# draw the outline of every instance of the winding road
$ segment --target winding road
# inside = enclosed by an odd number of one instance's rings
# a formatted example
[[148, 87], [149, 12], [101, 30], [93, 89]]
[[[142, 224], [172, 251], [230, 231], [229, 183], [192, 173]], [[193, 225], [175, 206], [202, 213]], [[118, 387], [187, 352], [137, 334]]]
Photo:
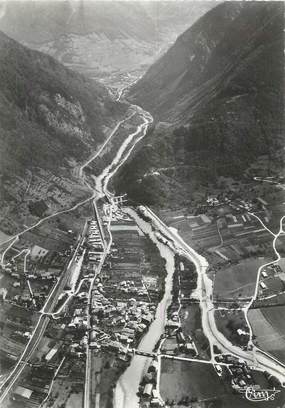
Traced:
[[[129, 109], [131, 112], [123, 119], [118, 122], [106, 140], [96, 153], [83, 164], [75, 169], [75, 173], [92, 192], [91, 196], [68, 209], [60, 211], [43, 218], [29, 227], [1, 242], [0, 247], [9, 244], [2, 253], [0, 261], [3, 267], [6, 253], [22, 235], [40, 225], [46, 221], [61, 214], [72, 211], [94, 199], [95, 212], [96, 210], [96, 201], [100, 198], [106, 196], [109, 198], [113, 196], [107, 189], [108, 183], [111, 178], [129, 157], [134, 147], [146, 134], [149, 125], [153, 120], [152, 116], [137, 105], [130, 105]], [[50, 318], [57, 318], [62, 308], [58, 311], [54, 313], [54, 308], [70, 274], [74, 266], [75, 258], [81, 242], [87, 230], [85, 230], [67, 266], [61, 276], [52, 289], [40, 313], [40, 317], [28, 342], [21, 356], [11, 372], [1, 384], [0, 389], [0, 405], [4, 402], [10, 391], [19, 378], [38, 345], [47, 327]], [[122, 144], [111, 162], [96, 179], [94, 188], [85, 180], [83, 169], [90, 164], [93, 160], [97, 159], [114, 136], [122, 124], [131, 119], [135, 114], [141, 119], [141, 123], [136, 127], [135, 131], [131, 132]], [[106, 255], [110, 249], [111, 239], [107, 246], [103, 237], [104, 247], [104, 253], [96, 274], [90, 284], [89, 303], [91, 299], [91, 291], [95, 278], [100, 271], [104, 262]], [[74, 290], [69, 291], [67, 300], [64, 305], [78, 292]], [[87, 350], [87, 355], [86, 374], [89, 368], [88, 362], [89, 350]], [[89, 398], [85, 399], [85, 407], [89, 406]], [[87, 391], [84, 395], [87, 397], [88, 393], [89, 383], [87, 379]], [[121, 92], [119, 98], [122, 96], [123, 92]], [[84, 228], [86, 229], [86, 223]]]
[[[165, 224], [160, 220], [152, 210], [146, 207], [147, 214], [151, 217], [157, 228], [171, 240], [175, 243], [176, 249], [191, 261], [195, 265], [198, 275], [198, 283], [196, 292], [199, 297], [202, 316], [202, 324], [203, 330], [209, 341], [211, 352], [211, 361], [215, 363], [213, 348], [214, 344], [224, 353], [230, 354], [236, 357], [244, 360], [255, 369], [261, 371], [265, 371], [279, 379], [280, 383], [285, 387], [285, 365], [281, 362], [269, 354], [255, 347], [250, 351], [246, 351], [232, 344], [217, 328], [214, 315], [215, 309], [214, 305], [212, 301], [213, 283], [207, 275], [208, 263], [206, 259], [200, 255], [186, 243], [179, 235], [175, 233]], [[278, 255], [278, 261], [279, 257], [275, 247], [275, 243], [278, 237], [279, 233], [274, 238], [273, 248]], [[259, 277], [262, 266], [257, 277], [256, 287], [258, 287]], [[280, 231], [282, 227], [281, 228], [284, 216], [280, 221]], [[271, 262], [275, 264], [276, 260]]]
[[[283, 231], [283, 220], [285, 216], [280, 219], [280, 228], [277, 234], [270, 231], [256, 215], [251, 213], [254, 217], [258, 218], [264, 228], [274, 236], [273, 247], [277, 259], [261, 266], [258, 271], [254, 296], [251, 301], [244, 309], [250, 333], [252, 351], [244, 350], [232, 344], [217, 328], [214, 314], [215, 308], [212, 299], [213, 283], [207, 274], [209, 264], [205, 258], [200, 255], [183, 240], [180, 235], [167, 226], [150, 208], [146, 207], [146, 211], [153, 221], [157, 229], [170, 239], [174, 244], [177, 251], [194, 263], [198, 274], [197, 290], [195, 292], [199, 299], [202, 317], [202, 324], [203, 330], [209, 341], [211, 357], [208, 363], [215, 364], [214, 344], [224, 353], [230, 354], [245, 361], [256, 370], [265, 371], [278, 378], [282, 385], [285, 386], [285, 365], [269, 354], [257, 348], [252, 342], [252, 329], [246, 313], [257, 296], [259, 281], [262, 268], [268, 265], [275, 263], [281, 258], [276, 248], [276, 242], [279, 236]], [[72, 211], [90, 201], [94, 200], [95, 208], [97, 199], [107, 196], [111, 202], [113, 196], [108, 189], [108, 182], [129, 157], [137, 143], [145, 136], [149, 127], [153, 120], [151, 115], [138, 106], [130, 105], [131, 113], [118, 122], [106, 140], [96, 153], [83, 164], [75, 169], [75, 173], [92, 191], [92, 195], [69, 209], [63, 210], [42, 219], [33, 225], [1, 242], [1, 246], [8, 244], [7, 248], [2, 253], [0, 262], [3, 266], [6, 253], [23, 234], [38, 226], [45, 221], [61, 214]], [[47, 327], [50, 317], [56, 318], [62, 309], [54, 313], [54, 308], [69, 276], [74, 263], [76, 254], [83, 239], [81, 239], [61, 277], [56, 283], [40, 313], [39, 319], [29, 341], [16, 365], [0, 387], [0, 405], [5, 400], [13, 386], [19, 378], [38, 345]], [[84, 178], [84, 168], [97, 159], [122, 125], [131, 119], [135, 114], [141, 118], [141, 123], [126, 138], [116, 153], [114, 158], [98, 177], [94, 178], [96, 184], [92, 187]], [[90, 384], [91, 358], [90, 351], [87, 345], [84, 408], [90, 408]], [[88, 305], [90, 306], [93, 286], [96, 277], [100, 271], [111, 246], [112, 238], [106, 243], [103, 237], [104, 247], [104, 252], [97, 270], [90, 283], [88, 298]], [[68, 300], [78, 292], [73, 288], [69, 294]], [[118, 100], [124, 94], [123, 88], [119, 93]], [[90, 328], [90, 316], [88, 316], [88, 325]]]

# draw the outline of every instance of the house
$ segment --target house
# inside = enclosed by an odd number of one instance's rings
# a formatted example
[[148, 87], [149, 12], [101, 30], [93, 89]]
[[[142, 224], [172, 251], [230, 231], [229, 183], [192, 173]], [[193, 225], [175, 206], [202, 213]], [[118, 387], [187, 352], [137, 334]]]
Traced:
[[120, 343], [117, 341], [110, 341], [108, 345], [108, 347], [111, 351], [118, 352], [120, 351]]
[[90, 341], [89, 347], [93, 349], [100, 349], [101, 347], [97, 342], [93, 341], [91, 343]]
[[257, 199], [262, 205], [267, 206], [268, 204], [265, 200], [260, 197], [257, 198]]
[[185, 337], [183, 333], [182, 332], [178, 332], [176, 336], [177, 336], [177, 341], [180, 343], [184, 343], [182, 344], [186, 343]]
[[58, 351], [58, 347], [53, 347], [55, 348], [50, 349], [50, 351], [46, 354], [45, 359], [47, 362], [51, 360], [55, 355]]
[[90, 342], [94, 342], [96, 339], [96, 334], [97, 336], [96, 330], [91, 330], [90, 333], [89, 338]]
[[147, 325], [151, 323], [152, 321], [153, 320], [151, 315], [145, 315], [147, 316], [143, 316], [142, 319], [142, 323], [148, 324]]
[[8, 292], [6, 288], [0, 288], [0, 297], [1, 295], [3, 299], [5, 299]]
[[123, 342], [127, 343], [128, 341], [128, 336], [124, 335], [121, 335], [121, 339], [120, 337], [121, 341], [122, 342]]
[[262, 271], [261, 273], [264, 278], [267, 278], [268, 276], [267, 272], [266, 271]]
[[264, 290], [268, 288], [267, 287], [265, 283], [261, 281], [260, 283], [260, 287]]
[[28, 399], [30, 399], [31, 396], [33, 391], [32, 390], [21, 386], [17, 386], [14, 392], [14, 395], [22, 397]]
[[197, 353], [193, 344], [188, 342], [187, 342], [185, 346], [186, 348], [186, 352], [192, 354], [193, 356], [197, 354]]
[[172, 329], [176, 329], [180, 326], [179, 322], [176, 322], [172, 320], [168, 320], [166, 324], [166, 328]]
[[144, 388], [143, 392], [143, 396], [146, 397], [151, 397], [153, 388], [153, 384], [149, 383], [147, 383]]

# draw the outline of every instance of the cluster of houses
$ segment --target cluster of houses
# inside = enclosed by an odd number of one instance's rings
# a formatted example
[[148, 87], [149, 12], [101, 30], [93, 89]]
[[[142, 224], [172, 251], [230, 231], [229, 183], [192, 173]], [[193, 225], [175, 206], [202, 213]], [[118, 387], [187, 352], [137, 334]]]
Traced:
[[[91, 304], [91, 320], [92, 330], [90, 334], [90, 348], [100, 348], [100, 346], [107, 346], [113, 351], [120, 352], [121, 346], [128, 347], [135, 343], [136, 339], [145, 331], [148, 325], [152, 322], [155, 310], [155, 306], [146, 302], [138, 301], [133, 297], [125, 301], [109, 299], [104, 296], [103, 285], [100, 278], [96, 278], [95, 283], [96, 286], [93, 290]], [[109, 333], [114, 341], [106, 342], [106, 337], [98, 338], [98, 332]]]
[[[271, 264], [273, 265], [269, 265], [261, 270], [261, 278], [259, 282], [259, 283], [261, 294], [265, 295], [269, 293], [268, 282], [266, 285], [266, 282], [267, 278], [271, 278], [275, 277], [275, 279], [278, 279], [277, 275], [282, 275], [283, 272], [280, 266], [281, 265], [275, 264]], [[267, 281], [270, 282], [270, 280]]]
[[90, 223], [87, 242], [89, 247], [88, 255], [89, 261], [96, 261], [100, 260], [101, 253], [103, 252], [103, 245], [98, 226], [95, 220], [92, 220]]
[[136, 287], [134, 281], [126, 280], [128, 281], [124, 281], [120, 282], [117, 288], [120, 291], [124, 293], [137, 294], [135, 295], [142, 296], [147, 296], [148, 294], [146, 287], [142, 287], [138, 288]]
[[189, 354], [193, 357], [197, 356], [198, 354], [198, 352], [195, 344], [193, 340], [190, 335], [185, 336], [181, 329], [178, 329], [176, 333], [177, 344], [178, 344], [179, 351], [186, 353], [184, 354]]
[[140, 389], [141, 406], [146, 406], [154, 408], [160, 407], [165, 405], [160, 396], [156, 386], [157, 380], [157, 376], [158, 368], [159, 364], [157, 359], [153, 359], [152, 362], [148, 368], [146, 375], [145, 375], [141, 384]]
[[11, 281], [7, 280], [7, 284], [1, 288], [0, 293], [3, 300], [7, 300], [20, 306], [28, 307], [32, 306], [33, 300], [40, 306], [44, 300], [52, 285], [56, 279], [55, 274], [48, 272], [44, 274], [25, 273], [23, 270], [19, 273], [21, 266], [19, 267], [14, 260], [13, 260], [4, 266], [6, 267], [1, 269], [1, 272], [11, 279]]
[[[227, 370], [227, 374], [230, 378], [232, 388], [238, 391], [247, 387], [255, 385], [255, 383], [250, 369], [245, 361], [230, 355], [221, 355], [216, 357], [216, 361], [230, 364], [224, 368]], [[220, 365], [216, 365], [216, 370], [221, 377], [222, 374], [222, 369]], [[217, 369], [217, 366], [221, 368]]]

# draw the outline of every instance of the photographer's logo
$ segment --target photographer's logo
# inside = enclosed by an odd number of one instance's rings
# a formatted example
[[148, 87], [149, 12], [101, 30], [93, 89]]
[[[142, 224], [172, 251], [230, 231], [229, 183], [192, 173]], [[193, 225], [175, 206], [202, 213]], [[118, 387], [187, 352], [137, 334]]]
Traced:
[[256, 402], [267, 401], [273, 401], [275, 398], [276, 394], [280, 392], [280, 390], [272, 389], [260, 389], [253, 386], [250, 386], [246, 388], [241, 388], [240, 387], [239, 392], [244, 394], [246, 399], [250, 401]]

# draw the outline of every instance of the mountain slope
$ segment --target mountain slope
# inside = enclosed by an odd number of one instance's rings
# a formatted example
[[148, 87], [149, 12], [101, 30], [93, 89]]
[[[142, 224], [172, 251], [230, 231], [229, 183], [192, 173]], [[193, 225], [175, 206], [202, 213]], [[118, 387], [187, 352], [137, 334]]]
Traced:
[[[282, 15], [283, 2], [266, 2], [261, 3], [253, 2], [246, 4], [242, 2], [227, 2], [210, 11], [188, 30], [180, 36], [168, 52], [155, 63], [151, 67], [140, 81], [131, 89], [130, 97], [162, 118], [178, 118], [184, 110], [186, 119], [189, 112], [211, 88], [211, 92], [221, 92], [233, 78], [238, 76], [244, 66], [251, 63], [255, 57], [257, 61], [263, 53], [265, 62], [271, 46], [280, 47], [280, 33], [283, 26]], [[264, 70], [266, 63], [257, 68], [253, 80], [261, 82], [258, 72]], [[277, 68], [280, 68], [280, 56], [276, 52], [277, 62]]]
[[37, 2], [30, 0], [11, 1], [1, 2], [0, 17], [0, 29], [16, 40], [31, 47], [52, 55], [64, 64], [93, 77], [107, 75], [108, 85], [110, 85], [110, 73], [112, 73], [116, 82], [121, 82], [124, 76], [128, 81], [128, 74], [142, 73], [169, 44], [194, 21], [213, 6], [213, 2], [205, 1], [198, 2], [148, 1], [104, 1], [74, 0], [53, 2], [44, 0]]
[[[66, 202], [68, 206], [76, 197], [71, 196], [71, 183], [78, 184], [77, 180], [72, 180], [72, 171], [75, 165], [84, 161], [105, 138], [106, 132], [125, 111], [125, 105], [112, 101], [107, 90], [101, 85], [66, 68], [51, 57], [28, 49], [0, 32], [0, 125], [1, 143], [0, 147], [1, 163], [1, 198], [2, 220], [8, 223], [9, 213], [15, 205], [24, 200], [29, 207], [29, 199], [38, 199], [52, 195], [48, 191], [65, 188], [68, 192]], [[54, 198], [48, 205], [63, 207], [65, 202]], [[78, 195], [75, 188], [75, 196], [83, 196], [87, 193], [84, 188], [78, 186]], [[53, 177], [59, 177], [58, 182], [53, 181]], [[11, 216], [12, 220], [18, 216]]]
[[284, 64], [283, 51], [284, 45], [283, 26], [284, 4], [280, 2], [226, 2], [211, 10], [182, 35], [163, 57], [154, 64], [140, 81], [130, 89], [129, 99], [141, 105], [153, 114], [157, 122], [154, 134], [146, 141], [146, 145], [129, 164], [129, 168], [125, 168], [119, 183], [120, 189], [129, 191], [133, 197], [142, 196], [145, 187], [149, 194], [144, 200], [175, 205], [179, 202], [188, 203], [192, 193], [203, 183], [213, 182], [221, 175], [241, 176], [246, 167], [259, 156], [263, 154], [270, 154], [284, 145], [283, 126], [284, 103], [283, 99], [284, 81]]

